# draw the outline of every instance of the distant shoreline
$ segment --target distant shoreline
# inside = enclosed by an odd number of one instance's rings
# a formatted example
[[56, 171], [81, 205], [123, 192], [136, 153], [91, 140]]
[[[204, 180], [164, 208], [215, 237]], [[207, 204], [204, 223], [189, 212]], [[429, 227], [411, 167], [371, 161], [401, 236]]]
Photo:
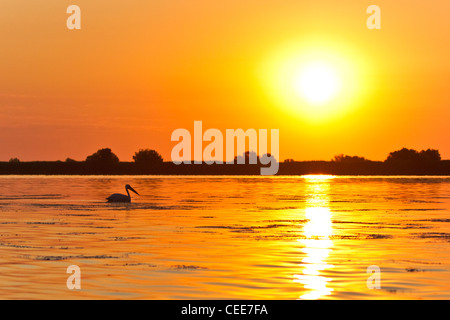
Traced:
[[[158, 166], [141, 167], [132, 162], [122, 162], [110, 167], [104, 167], [93, 166], [83, 161], [64, 162], [60, 161], [33, 161], [31, 162], [0, 162], [0, 175], [117, 175], [209, 175], [213, 176], [222, 175], [260, 175], [261, 165], [235, 164], [184, 164], [176, 165], [171, 162], [165, 162]], [[402, 175], [433, 176], [443, 176], [450, 175], [450, 160], [443, 160], [431, 165], [426, 165], [414, 163], [391, 164], [379, 161], [367, 161], [360, 163], [343, 163], [332, 161], [293, 161], [280, 163], [277, 176], [301, 175], [316, 174], [357, 176], [357, 175], [386, 176]]]

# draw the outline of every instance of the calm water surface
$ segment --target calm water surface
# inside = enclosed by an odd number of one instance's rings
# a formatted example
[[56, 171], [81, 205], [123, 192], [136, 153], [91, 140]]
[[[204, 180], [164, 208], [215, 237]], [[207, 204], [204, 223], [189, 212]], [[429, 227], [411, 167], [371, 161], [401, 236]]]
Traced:
[[[0, 176], [0, 299], [324, 299], [450, 299], [450, 177], [338, 177], [316, 176], [290, 177], [88, 177]], [[142, 196], [133, 195], [132, 204], [107, 204], [104, 199], [112, 193], [123, 192], [126, 183], [131, 184]], [[81, 269], [81, 290], [68, 290], [66, 268], [77, 264]], [[367, 268], [374, 265], [381, 269], [381, 289], [367, 288]]]

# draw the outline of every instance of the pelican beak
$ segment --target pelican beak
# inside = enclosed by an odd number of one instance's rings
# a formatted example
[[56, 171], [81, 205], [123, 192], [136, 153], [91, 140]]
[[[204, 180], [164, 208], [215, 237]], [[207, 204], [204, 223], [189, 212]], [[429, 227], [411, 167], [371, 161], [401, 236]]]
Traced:
[[138, 195], [139, 195], [139, 193], [135, 191], [132, 187], [129, 187], [130, 190]]

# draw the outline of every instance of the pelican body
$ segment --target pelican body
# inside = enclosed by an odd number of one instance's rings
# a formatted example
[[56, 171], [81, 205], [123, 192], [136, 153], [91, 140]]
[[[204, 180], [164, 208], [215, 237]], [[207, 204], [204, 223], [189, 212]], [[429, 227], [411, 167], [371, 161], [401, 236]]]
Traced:
[[123, 202], [130, 203], [131, 201], [131, 197], [129, 191], [130, 190], [138, 195], [139, 195], [128, 183], [125, 187], [127, 194], [128, 195], [121, 194], [115, 193], [117, 194], [113, 194], [107, 198], [105, 199], [109, 200], [106, 202]]

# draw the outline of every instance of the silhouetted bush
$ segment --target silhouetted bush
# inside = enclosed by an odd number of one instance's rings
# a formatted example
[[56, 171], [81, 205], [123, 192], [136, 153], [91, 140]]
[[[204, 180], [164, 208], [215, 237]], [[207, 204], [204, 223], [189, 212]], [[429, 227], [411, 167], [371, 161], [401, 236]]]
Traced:
[[358, 164], [363, 163], [369, 161], [363, 157], [355, 156], [350, 156], [342, 154], [338, 154], [340, 155], [335, 155], [333, 159], [330, 161], [339, 163]]
[[159, 167], [163, 164], [163, 159], [161, 155], [156, 151], [151, 149], [142, 149], [135, 153], [136, 154], [132, 157], [136, 165], [140, 168], [149, 170], [150, 169], [158, 168]]
[[253, 164], [257, 164], [258, 162], [258, 157], [255, 151], [247, 151], [243, 154], [235, 157], [234, 162], [236, 164], [250, 164], [250, 160], [255, 163], [251, 163]]
[[437, 163], [441, 161], [441, 156], [438, 150], [432, 149], [426, 149], [428, 150], [423, 150], [420, 152], [420, 156], [423, 161], [426, 161], [432, 163]]
[[271, 161], [277, 161], [277, 160], [271, 153], [267, 153], [263, 155], [262, 155], [259, 160], [261, 160], [258, 162], [266, 164], [273, 162]]
[[119, 163], [119, 159], [109, 148], [105, 148], [99, 150], [95, 153], [91, 155], [86, 158], [86, 164], [93, 169], [100, 172], [107, 172], [117, 168]]
[[404, 173], [408, 174], [412, 173], [421, 174], [433, 174], [439, 171], [440, 167], [441, 156], [438, 150], [431, 149], [423, 150], [419, 152], [413, 149], [402, 148], [402, 149], [390, 153], [385, 161], [385, 162], [389, 169], [395, 172], [400, 173]]
[[403, 149], [396, 151], [390, 153], [385, 161], [388, 163], [413, 162], [419, 161], [420, 160], [420, 156], [418, 152], [416, 150], [412, 149], [403, 148]]

